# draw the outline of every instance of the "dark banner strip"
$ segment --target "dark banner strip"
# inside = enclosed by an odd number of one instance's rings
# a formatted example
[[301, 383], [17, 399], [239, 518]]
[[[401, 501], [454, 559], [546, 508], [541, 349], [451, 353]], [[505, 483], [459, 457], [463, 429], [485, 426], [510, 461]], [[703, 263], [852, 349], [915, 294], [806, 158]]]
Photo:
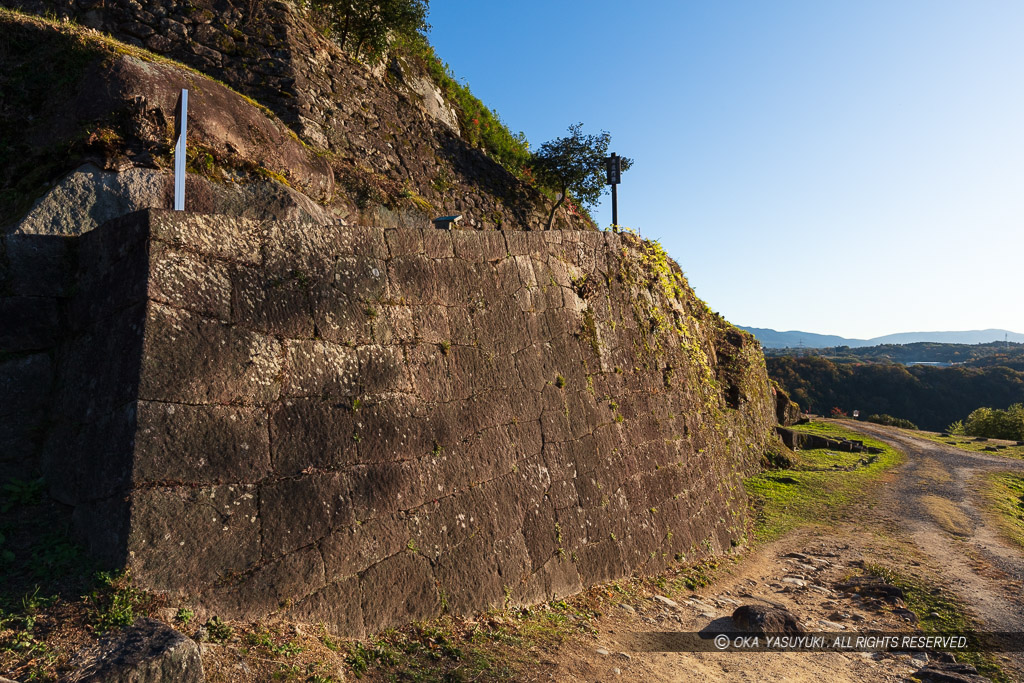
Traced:
[[932, 633], [882, 632], [816, 632], [797, 635], [782, 633], [757, 634], [753, 633], [663, 632], [640, 632], [620, 635], [620, 642], [624, 649], [636, 652], [877, 652], [1020, 652], [1024, 651], [1024, 633], [980, 633], [976, 632]]

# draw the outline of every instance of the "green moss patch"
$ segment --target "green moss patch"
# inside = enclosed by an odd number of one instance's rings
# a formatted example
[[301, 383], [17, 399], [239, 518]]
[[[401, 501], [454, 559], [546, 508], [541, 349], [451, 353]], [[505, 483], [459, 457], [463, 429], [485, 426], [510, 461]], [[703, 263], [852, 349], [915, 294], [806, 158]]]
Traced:
[[833, 438], [857, 438], [867, 445], [881, 448], [883, 452], [877, 456], [820, 449], [797, 451], [795, 464], [788, 468], [763, 472], [744, 481], [744, 487], [751, 498], [755, 513], [755, 537], [762, 541], [774, 540], [789, 530], [800, 526], [822, 523], [835, 523], [847, 518], [847, 505], [861, 499], [888, 469], [898, 464], [902, 457], [899, 452], [883, 443], [829, 423], [814, 422], [799, 428], [803, 431]]
[[989, 474], [984, 491], [985, 497], [990, 506], [991, 510], [995, 512], [998, 524], [1005, 535], [1013, 542], [1024, 549], [1024, 476], [1009, 474]]

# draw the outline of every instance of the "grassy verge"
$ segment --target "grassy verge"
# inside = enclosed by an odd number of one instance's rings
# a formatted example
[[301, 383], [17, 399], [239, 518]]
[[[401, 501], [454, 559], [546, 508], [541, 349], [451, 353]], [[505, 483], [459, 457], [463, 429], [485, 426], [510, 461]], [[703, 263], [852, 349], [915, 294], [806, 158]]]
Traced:
[[[913, 432], [914, 435], [941, 444], [955, 447], [963, 450], [975, 452], [984, 452], [993, 455], [1020, 459], [1024, 459], [1024, 446], [1016, 445], [1016, 442], [991, 439], [980, 440], [976, 437], [955, 435], [943, 436], [935, 432]], [[984, 450], [987, 448], [997, 448], [995, 452]]]
[[1024, 549], [1024, 477], [1007, 473], [999, 473], [987, 476], [986, 486], [983, 493], [991, 509], [995, 514], [996, 521], [1004, 535], [1011, 541]]
[[[965, 605], [954, 595], [923, 580], [883, 565], [869, 564], [864, 567], [867, 573], [879, 577], [902, 590], [907, 608], [918, 616], [920, 629], [926, 633], [950, 633], [967, 636], [969, 642], [977, 644], [979, 639], [972, 620], [967, 614]], [[979, 673], [997, 683], [1010, 683], [1010, 679], [996, 661], [992, 653], [978, 652], [958, 652], [956, 656], [958, 661], [969, 663], [976, 667]]]
[[836, 522], [847, 518], [847, 507], [854, 501], [863, 501], [865, 494], [884, 472], [898, 463], [902, 457], [900, 453], [883, 443], [830, 423], [813, 422], [798, 428], [802, 431], [834, 438], [838, 437], [862, 440], [867, 445], [879, 447], [884, 452], [874, 457], [863, 454], [838, 452], [827, 449], [815, 449], [796, 452], [797, 461], [792, 468], [764, 472], [745, 480], [744, 485], [756, 511], [755, 536], [759, 541], [770, 541], [796, 527], [810, 524]]

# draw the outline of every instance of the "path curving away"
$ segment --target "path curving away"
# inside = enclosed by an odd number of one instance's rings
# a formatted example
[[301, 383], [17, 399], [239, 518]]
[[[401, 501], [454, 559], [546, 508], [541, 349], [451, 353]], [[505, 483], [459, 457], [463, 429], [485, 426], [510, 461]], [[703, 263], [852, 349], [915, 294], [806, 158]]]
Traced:
[[1024, 552], [1008, 543], [985, 513], [979, 490], [984, 475], [996, 472], [1013, 472], [1024, 475], [1024, 460], [966, 451], [927, 440], [895, 428], [844, 420], [841, 425], [889, 443], [904, 452], [906, 457], [883, 494], [879, 512], [903, 528], [948, 580], [952, 589], [972, 608], [980, 623], [987, 631], [1024, 632]]

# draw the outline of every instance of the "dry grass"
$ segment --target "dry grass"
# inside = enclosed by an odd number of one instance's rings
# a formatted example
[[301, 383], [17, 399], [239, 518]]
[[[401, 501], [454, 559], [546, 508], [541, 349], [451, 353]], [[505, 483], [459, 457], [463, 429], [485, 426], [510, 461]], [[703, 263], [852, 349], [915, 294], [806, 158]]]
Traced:
[[959, 536], [971, 536], [973, 526], [968, 517], [950, 500], [932, 495], [921, 496], [920, 500], [928, 512], [940, 527], [949, 533]]

